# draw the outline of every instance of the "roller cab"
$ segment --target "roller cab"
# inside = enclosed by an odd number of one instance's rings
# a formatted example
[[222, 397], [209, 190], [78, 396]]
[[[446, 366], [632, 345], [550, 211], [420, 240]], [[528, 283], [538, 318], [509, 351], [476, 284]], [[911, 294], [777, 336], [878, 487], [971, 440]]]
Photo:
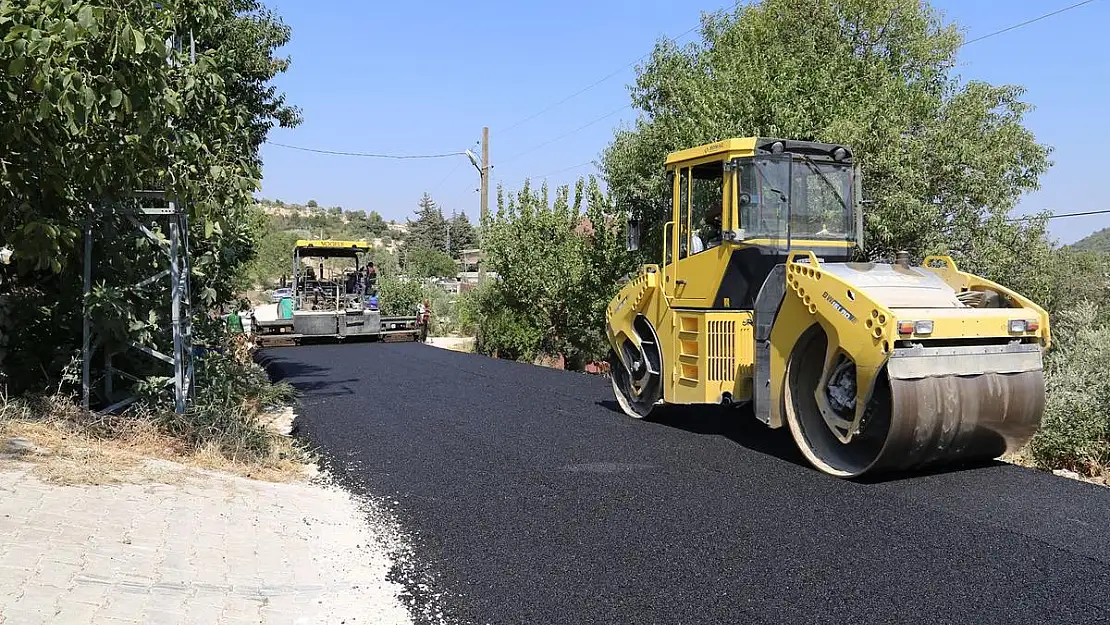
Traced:
[[[750, 404], [754, 415], [771, 428], [787, 426], [804, 457], [817, 469], [842, 478], [893, 470], [910, 470], [964, 459], [996, 457], [1023, 446], [1038, 428], [1044, 406], [1042, 354], [1049, 344], [1048, 315], [1038, 305], [1001, 285], [964, 272], [948, 257], [931, 257], [914, 267], [903, 257], [890, 264], [855, 261], [863, 244], [858, 169], [847, 146], [766, 138], [729, 139], [669, 155], [666, 164], [672, 185], [671, 215], [664, 227], [660, 264], [644, 265], [607, 307], [607, 324], [614, 395], [627, 415], [645, 419], [660, 405]], [[634, 249], [639, 234], [632, 222], [630, 240]]]

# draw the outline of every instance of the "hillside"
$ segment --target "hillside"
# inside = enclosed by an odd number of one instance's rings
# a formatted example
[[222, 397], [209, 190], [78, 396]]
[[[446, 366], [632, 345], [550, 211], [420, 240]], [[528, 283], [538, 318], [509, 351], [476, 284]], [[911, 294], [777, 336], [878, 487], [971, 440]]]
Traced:
[[278, 284], [283, 276], [288, 276], [290, 268], [290, 255], [297, 239], [324, 239], [365, 240], [375, 246], [374, 260], [383, 265], [396, 265], [398, 246], [404, 243], [409, 225], [385, 221], [377, 211], [346, 211], [339, 207], [322, 207], [311, 201], [306, 205], [286, 203], [279, 200], [259, 200], [255, 206], [256, 227], [262, 232], [257, 247], [257, 255], [247, 272], [248, 288], [271, 288]]
[[1110, 228], [1104, 228], [1068, 246], [1070, 248], [1082, 251], [1090, 251], [1104, 253], [1110, 253]]
[[287, 203], [279, 200], [257, 200], [253, 213], [254, 226], [259, 233], [257, 253], [247, 272], [245, 288], [270, 289], [289, 274], [291, 252], [297, 239], [365, 240], [375, 247], [370, 256], [383, 274], [404, 271], [413, 275], [448, 277], [457, 274], [456, 262], [462, 262], [464, 251], [476, 245], [476, 234], [465, 213], [454, 213], [447, 219], [434, 201], [425, 193], [413, 218], [401, 223], [385, 220], [377, 211], [345, 210], [340, 207], [321, 207], [313, 200], [304, 205]]
[[260, 200], [256, 206], [266, 215], [267, 231], [288, 233], [305, 238], [320, 238], [365, 240], [393, 254], [398, 243], [404, 240], [408, 230], [407, 224], [391, 221], [387, 222], [377, 211], [345, 210], [338, 206], [325, 208], [311, 201], [306, 205], [285, 203], [279, 200]]

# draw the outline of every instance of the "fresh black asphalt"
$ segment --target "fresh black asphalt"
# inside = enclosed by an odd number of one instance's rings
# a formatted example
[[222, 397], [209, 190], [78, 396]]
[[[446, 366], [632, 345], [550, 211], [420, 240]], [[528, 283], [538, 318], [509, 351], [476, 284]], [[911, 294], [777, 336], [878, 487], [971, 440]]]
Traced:
[[674, 411], [656, 422], [637, 421], [617, 412], [607, 379], [446, 351], [418, 343], [373, 343], [268, 349], [261, 355], [272, 374], [301, 388], [297, 434], [320, 450], [332, 471], [353, 490], [398, 502], [392, 509], [416, 541], [417, 565], [404, 576], [419, 601], [425, 595], [417, 586], [431, 578], [446, 618], [459, 623], [565, 624], [932, 623], [1007, 624], [1110, 623], [1110, 489], [999, 463], [932, 474], [860, 483], [827, 477], [804, 465], [786, 431], [770, 431], [745, 413]]

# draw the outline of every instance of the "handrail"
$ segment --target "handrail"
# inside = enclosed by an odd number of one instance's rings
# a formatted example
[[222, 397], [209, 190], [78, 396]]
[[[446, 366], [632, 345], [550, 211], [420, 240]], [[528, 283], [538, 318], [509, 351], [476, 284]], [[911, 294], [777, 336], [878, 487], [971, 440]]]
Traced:
[[667, 261], [668, 229], [672, 229], [675, 223], [672, 219], [664, 224], [663, 233], [663, 254], [661, 260], [661, 270], [663, 281], [663, 291], [664, 297], [667, 297]]

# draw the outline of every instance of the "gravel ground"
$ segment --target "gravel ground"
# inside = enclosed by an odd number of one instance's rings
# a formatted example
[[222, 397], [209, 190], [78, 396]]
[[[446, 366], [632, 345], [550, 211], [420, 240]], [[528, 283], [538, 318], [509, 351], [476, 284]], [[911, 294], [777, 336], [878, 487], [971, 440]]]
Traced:
[[695, 415], [680, 410], [655, 422], [636, 421], [617, 413], [606, 379], [472, 356], [412, 343], [273, 348], [263, 355], [272, 373], [297, 385], [304, 393], [295, 433], [319, 447], [336, 477], [354, 491], [386, 496], [414, 542], [414, 555], [400, 575], [419, 605], [462, 623], [976, 623], [1106, 623], [1110, 613], [1104, 599], [1110, 576], [1110, 490], [1002, 463], [942, 473], [863, 483], [832, 479], [804, 466], [786, 432], [771, 432], [742, 413]]

